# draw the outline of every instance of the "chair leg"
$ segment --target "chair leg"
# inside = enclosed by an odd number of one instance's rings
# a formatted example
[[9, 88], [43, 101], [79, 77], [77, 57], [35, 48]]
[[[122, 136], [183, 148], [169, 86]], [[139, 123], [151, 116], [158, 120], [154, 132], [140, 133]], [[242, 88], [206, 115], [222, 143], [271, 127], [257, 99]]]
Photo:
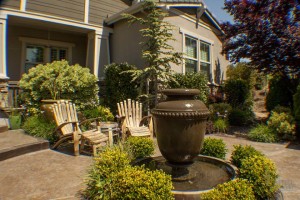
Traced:
[[85, 143], [86, 143], [86, 141], [84, 137], [82, 137], [80, 147], [80, 153], [83, 151]]
[[97, 145], [95, 144], [93, 144], [93, 156], [96, 156], [97, 154]]
[[75, 156], [79, 156], [80, 155], [79, 150], [79, 135], [77, 131], [76, 130], [73, 134], [74, 146], [74, 154]]
[[56, 149], [59, 145], [65, 141], [65, 140], [72, 139], [72, 135], [64, 137], [63, 137], [56, 142], [53, 146], [52, 149]]

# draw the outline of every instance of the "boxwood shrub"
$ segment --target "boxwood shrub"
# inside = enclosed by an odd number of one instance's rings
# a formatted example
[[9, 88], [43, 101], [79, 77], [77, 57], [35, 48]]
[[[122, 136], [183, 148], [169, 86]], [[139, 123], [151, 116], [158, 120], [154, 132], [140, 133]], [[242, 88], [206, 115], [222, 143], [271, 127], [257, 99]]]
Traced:
[[277, 175], [275, 164], [269, 159], [263, 156], [259, 156], [255, 155], [254, 156], [246, 158], [242, 160], [240, 169], [239, 170], [239, 177], [245, 179], [247, 179], [253, 186], [253, 190], [255, 195], [257, 199], [266, 199], [274, 197], [275, 193], [279, 189], [279, 185], [276, 184], [276, 180], [278, 177], [278, 173]]
[[233, 164], [239, 168], [241, 167], [241, 163], [243, 159], [257, 155], [258, 156], [263, 156], [263, 154], [259, 151], [257, 150], [253, 147], [249, 145], [241, 146], [243, 145], [234, 145], [234, 149], [231, 155], [231, 160], [232, 164]]
[[96, 156], [87, 177], [86, 182], [87, 187], [82, 193], [84, 198], [96, 200], [125, 199], [167, 199], [165, 200], [174, 199], [172, 193], [171, 194], [172, 186], [171, 177], [160, 171], [151, 171], [142, 167], [131, 166], [130, 163], [131, 160], [129, 154], [124, 149], [122, 145], [118, 145], [106, 148]]
[[145, 137], [130, 137], [126, 140], [125, 145], [125, 146], [128, 152], [132, 155], [133, 159], [137, 159], [147, 157], [153, 154], [155, 149], [153, 140], [151, 138]]
[[203, 147], [202, 148], [200, 154], [204, 155], [218, 158], [222, 159], [226, 159], [225, 158], [227, 151], [226, 145], [224, 141], [221, 139], [211, 138], [209, 137], [204, 139]]
[[251, 185], [247, 180], [238, 178], [237, 179], [230, 181], [226, 183], [220, 184], [217, 187], [210, 191], [201, 195], [201, 199], [204, 200], [226, 200], [230, 199], [231, 200], [254, 200], [256, 199]]
[[261, 142], [270, 143], [276, 142], [278, 139], [275, 131], [271, 128], [266, 125], [262, 124], [259, 124], [259, 125], [251, 129], [248, 135], [249, 139], [253, 141]]

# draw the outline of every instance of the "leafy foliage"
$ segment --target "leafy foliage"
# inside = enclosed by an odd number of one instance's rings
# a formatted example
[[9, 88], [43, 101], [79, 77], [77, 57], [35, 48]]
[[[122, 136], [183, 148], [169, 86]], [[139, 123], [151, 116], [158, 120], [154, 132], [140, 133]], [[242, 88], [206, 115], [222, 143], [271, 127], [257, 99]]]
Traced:
[[152, 171], [145, 169], [142, 167], [134, 167], [130, 166], [130, 155], [124, 151], [122, 145], [118, 145], [107, 149], [106, 149], [94, 158], [94, 162], [89, 172], [86, 182], [87, 186], [83, 193], [84, 197], [88, 199], [100, 200], [119, 199], [173, 199], [171, 191], [172, 187], [171, 177], [165, 174], [161, 171]]
[[200, 91], [200, 93], [198, 97], [197, 98], [205, 103], [207, 103], [209, 91], [208, 85], [207, 84], [208, 80], [206, 75], [202, 73], [193, 73], [181, 74], [177, 73], [173, 75], [173, 79], [170, 80], [169, 83], [168, 83], [171, 88], [182, 88], [199, 89]]
[[40, 108], [40, 100], [45, 99], [70, 99], [81, 109], [98, 104], [98, 93], [99, 89], [97, 83], [98, 79], [95, 75], [91, 74], [88, 68], [83, 68], [77, 64], [72, 66], [69, 65], [67, 61], [64, 60], [60, 61], [56, 61], [43, 65], [41, 64], [35, 67], [30, 69], [28, 73], [23, 75], [20, 81], [20, 87], [23, 91], [22, 93], [22, 97], [27, 107]]
[[101, 121], [112, 121], [114, 120], [114, 116], [113, 115], [110, 111], [110, 109], [103, 106], [98, 106], [96, 107], [91, 109], [87, 109], [83, 111], [82, 112], [85, 118], [88, 119], [96, 118], [101, 117]]
[[132, 65], [130, 65], [126, 63], [117, 64], [113, 63], [114, 64], [106, 65], [105, 69], [106, 97], [104, 99], [104, 104], [109, 107], [112, 112], [116, 114], [117, 108], [117, 103], [127, 99], [136, 99], [138, 95], [137, 85], [137, 81], [132, 81], [132, 74], [130, 73], [124, 73], [125, 71], [129, 71], [137, 69]]
[[158, 170], [153, 171], [146, 169], [142, 167], [130, 167], [125, 167], [125, 169], [116, 173], [111, 175], [111, 183], [110, 187], [112, 188], [111, 195], [110, 199], [133, 199], [131, 200], [139, 199], [143, 199], [147, 200], [158, 199], [169, 200], [174, 199], [173, 195], [171, 192], [172, 188], [173, 188], [171, 180], [171, 176], [167, 175], [163, 172]]
[[260, 124], [254, 128], [251, 129], [248, 135], [249, 139], [253, 141], [261, 142], [270, 143], [276, 142], [278, 139], [275, 131], [271, 128], [266, 125], [262, 124]]
[[214, 103], [216, 104], [211, 104], [209, 107], [209, 109], [211, 112], [212, 117], [211, 115], [212, 120], [217, 120], [219, 118], [218, 115], [225, 116], [223, 117], [228, 117], [228, 115], [232, 110], [232, 108], [230, 104], [224, 103]]
[[259, 156], [255, 155], [256, 156], [249, 157], [242, 160], [240, 171], [240, 178], [247, 179], [253, 186], [253, 190], [255, 195], [257, 199], [265, 199], [273, 197], [275, 193], [279, 188], [280, 187], [276, 184], [276, 180], [278, 177], [278, 173], [277, 175], [275, 164], [269, 159], [263, 156]]
[[286, 113], [282, 112], [283, 113], [271, 112], [271, 115], [267, 123], [270, 128], [277, 132], [277, 133], [282, 139], [293, 140], [295, 136], [295, 125], [294, 120], [292, 116]]
[[9, 116], [10, 128], [14, 130], [15, 129], [19, 129], [21, 128], [22, 118], [21, 114], [14, 114]]
[[217, 187], [210, 191], [201, 195], [201, 199], [206, 200], [229, 200], [227, 199], [234, 200], [254, 200], [256, 199], [251, 185], [248, 181], [243, 179], [237, 178], [237, 179], [230, 181], [226, 183], [220, 184]]
[[297, 133], [299, 137], [300, 131], [300, 83], [297, 88], [297, 92], [295, 93], [293, 97], [294, 109], [294, 114], [297, 125]]
[[216, 119], [218, 120], [214, 121], [213, 125], [215, 130], [218, 132], [226, 133], [225, 132], [227, 131], [228, 127], [228, 122], [224, 119]]
[[237, 63], [241, 58], [245, 58], [249, 59], [252, 66], [262, 72], [269, 73], [281, 72], [287, 76], [290, 74], [300, 74], [300, 69], [298, 63], [300, 63], [300, 45], [299, 6], [299, 2], [296, 0], [285, 1], [277, 0], [254, 1], [228, 0], [225, 3], [225, 10], [230, 14], [234, 16], [234, 24], [227, 22], [222, 24], [221, 26], [225, 33], [225, 40], [222, 52], [230, 55], [230, 60]]
[[268, 111], [269, 111], [273, 110], [276, 106], [281, 105], [279, 106], [291, 107], [292, 104], [292, 100], [293, 88], [294, 87], [292, 81], [283, 77], [279, 75], [275, 75], [270, 79], [269, 84], [269, 91], [266, 98], [266, 107]]
[[227, 150], [226, 145], [222, 139], [211, 138], [209, 137], [204, 139], [203, 147], [202, 148], [200, 154], [204, 155], [218, 158], [223, 159], [225, 159], [226, 154]]
[[258, 156], [263, 156], [263, 154], [259, 151], [257, 150], [253, 147], [249, 145], [244, 146], [240, 145], [234, 145], [234, 150], [231, 155], [231, 162], [236, 166], [239, 168], [241, 167], [241, 162], [242, 164], [243, 159], [257, 155]]
[[56, 141], [57, 139], [57, 137], [53, 132], [56, 126], [54, 122], [51, 122], [46, 119], [45, 119], [43, 115], [34, 115], [27, 118], [26, 119], [22, 127], [25, 131], [27, 133], [30, 135], [37, 137], [40, 137], [49, 140], [50, 143], [52, 143]]
[[250, 90], [249, 86], [246, 81], [238, 79], [239, 80], [227, 80], [225, 84], [225, 89], [226, 99], [229, 104], [235, 108], [244, 105], [246, 101], [250, 96]]
[[230, 112], [228, 116], [228, 120], [230, 125], [234, 125], [239, 126], [253, 123], [254, 117], [255, 117], [253, 112], [250, 107], [250, 109], [246, 107], [241, 107], [243, 108], [235, 108]]
[[227, 78], [227, 79], [234, 80], [243, 80], [248, 84], [250, 88], [253, 88], [258, 81], [259, 81], [258, 76], [259, 78], [259, 74], [256, 71], [252, 69], [250, 65], [246, 63], [245, 63], [240, 62], [235, 65], [229, 65], [226, 72]]
[[154, 153], [154, 143], [152, 139], [143, 137], [130, 137], [126, 140], [125, 144], [125, 148], [126, 146], [128, 150], [130, 154], [131, 153], [133, 158], [136, 159], [148, 157]]
[[145, 16], [141, 17], [137, 17], [133, 15], [129, 14], [124, 14], [123, 17], [128, 20], [129, 24], [135, 23], [139, 23], [146, 28], [141, 29], [140, 31], [142, 35], [146, 40], [146, 41], [142, 43], [144, 47], [142, 54], [143, 59], [147, 62], [146, 67], [142, 70], [138, 70], [134, 71], [134, 79], [138, 80], [141, 84], [141, 88], [149, 81], [153, 83], [151, 88], [144, 93], [149, 96], [149, 91], [153, 91], [153, 94], [155, 98], [155, 105], [157, 102], [158, 84], [166, 85], [167, 81], [171, 78], [170, 67], [170, 63], [180, 64], [182, 59], [182, 53], [175, 52], [173, 47], [168, 43], [174, 39], [172, 34], [173, 26], [168, 22], [163, 20], [169, 14], [161, 9], [162, 8], [158, 8], [154, 1], [149, 0], [145, 0], [143, 4], [143, 9]]

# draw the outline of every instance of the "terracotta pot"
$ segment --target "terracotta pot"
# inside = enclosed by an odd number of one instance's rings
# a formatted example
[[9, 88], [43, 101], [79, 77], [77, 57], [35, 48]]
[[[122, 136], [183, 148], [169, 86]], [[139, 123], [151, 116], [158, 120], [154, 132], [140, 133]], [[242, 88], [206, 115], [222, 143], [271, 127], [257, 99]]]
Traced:
[[[41, 107], [41, 111], [43, 111], [43, 113], [46, 119], [51, 120], [51, 121], [55, 120], [54, 118], [53, 109], [52, 111], [52, 106], [53, 104], [59, 102], [57, 101], [62, 101], [60, 100], [46, 99], [48, 100], [41, 100], [42, 104]], [[63, 100], [66, 101], [70, 102], [72, 100]]]
[[202, 102], [193, 98], [201, 92], [196, 89], [168, 89], [163, 91], [163, 92], [167, 97], [166, 101], [159, 103], [151, 112], [153, 116], [154, 124], [154, 129], [156, 133], [159, 149], [162, 154], [170, 163], [183, 164], [192, 163], [194, 158], [196, 158], [200, 151], [203, 144], [206, 126], [206, 122], [209, 115], [209, 111], [203, 102]]

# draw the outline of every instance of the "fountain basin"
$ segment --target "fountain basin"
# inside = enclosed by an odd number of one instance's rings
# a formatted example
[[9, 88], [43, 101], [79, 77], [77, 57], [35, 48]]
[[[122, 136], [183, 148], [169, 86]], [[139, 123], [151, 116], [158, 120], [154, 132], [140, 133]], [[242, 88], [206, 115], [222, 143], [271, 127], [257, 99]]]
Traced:
[[[174, 188], [172, 192], [174, 193], [175, 199], [179, 199], [192, 200], [200, 199], [201, 193], [206, 192], [212, 189], [219, 184], [227, 182], [234, 179], [236, 175], [235, 168], [231, 165], [222, 160], [215, 158], [206, 156], [198, 155], [191, 164], [179, 165], [174, 166], [168, 162], [163, 156], [147, 158], [143, 159], [136, 162], [136, 165], [145, 165], [145, 167], [154, 170], [163, 170], [167, 174], [171, 175]], [[181, 167], [185, 169], [180, 169], [178, 174], [178, 168], [182, 168]]]

